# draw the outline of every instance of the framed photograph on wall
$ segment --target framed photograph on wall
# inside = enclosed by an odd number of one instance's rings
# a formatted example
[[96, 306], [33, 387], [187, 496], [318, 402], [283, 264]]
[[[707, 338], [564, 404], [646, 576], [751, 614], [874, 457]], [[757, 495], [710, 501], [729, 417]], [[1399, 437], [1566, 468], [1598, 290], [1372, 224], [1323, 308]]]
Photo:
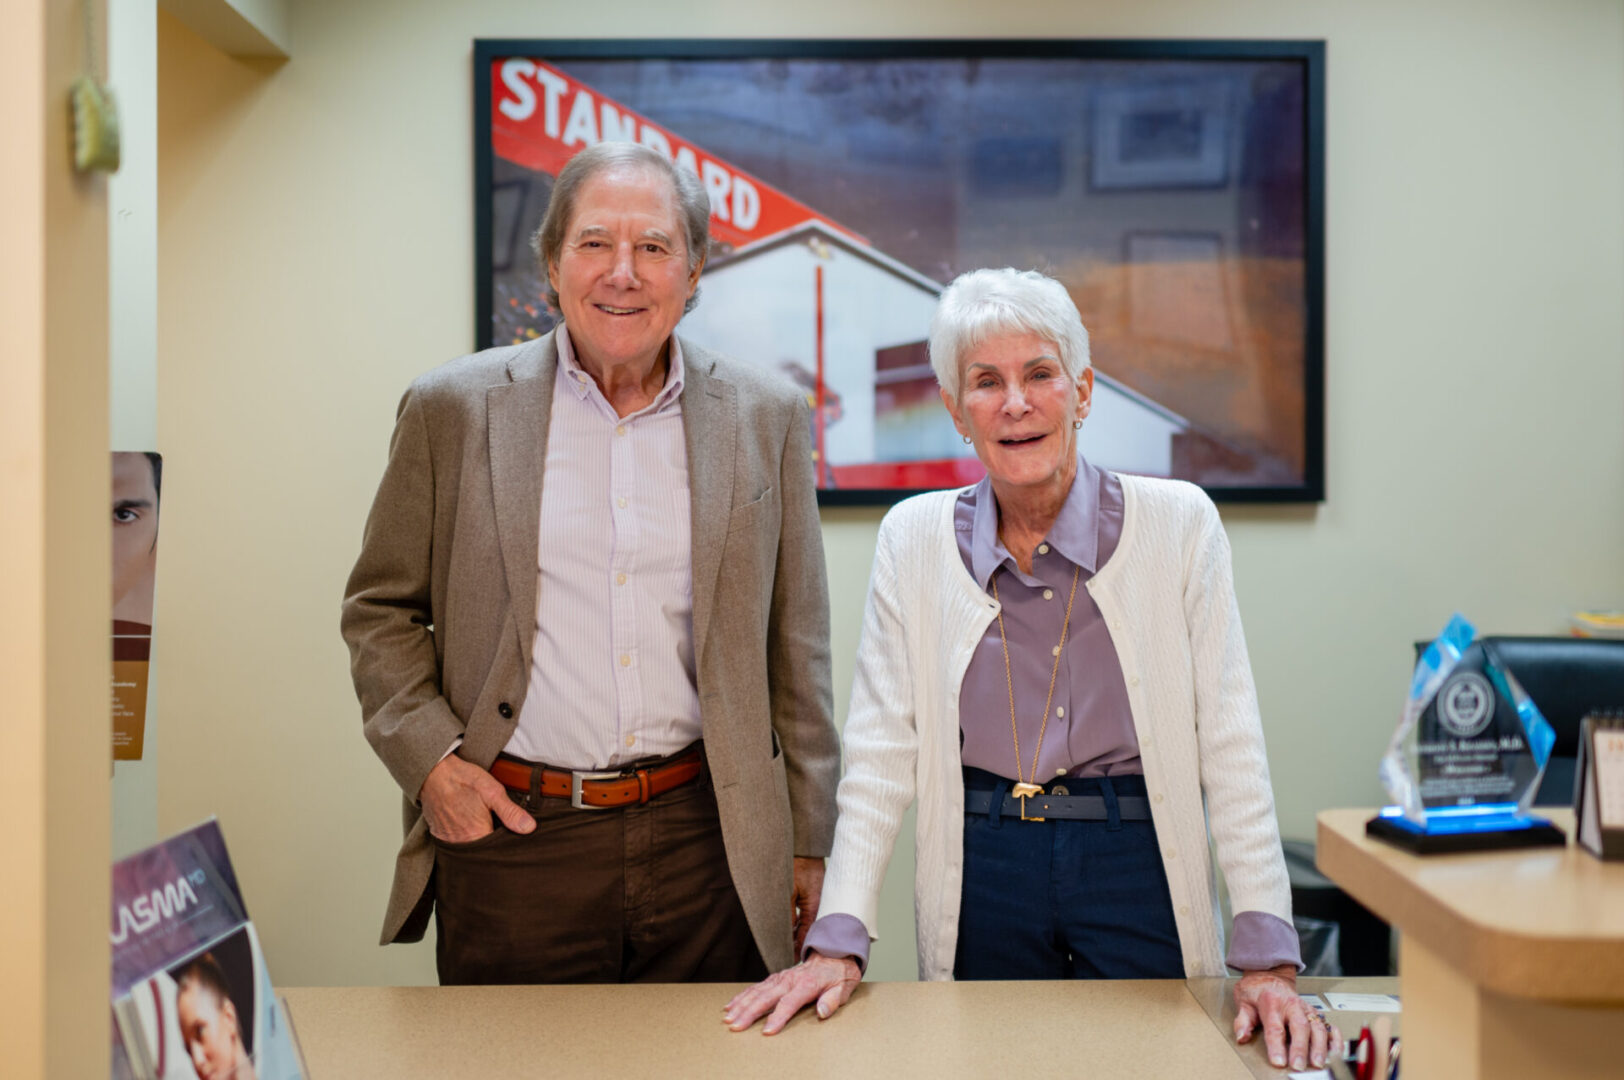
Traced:
[[677, 332], [737, 359], [772, 369], [806, 390], [822, 503], [889, 503], [916, 491], [975, 482], [983, 472], [939, 402], [925, 344], [936, 296], [958, 274], [987, 265], [1039, 269], [1065, 284], [1089, 329], [1097, 390], [1080, 446], [1097, 466], [1194, 481], [1219, 500], [1271, 502], [1323, 500], [1324, 43], [1285, 41], [1016, 41], [480, 40], [474, 49], [476, 348], [520, 343], [551, 331], [560, 315], [546, 303], [530, 243], [560, 168], [580, 149], [606, 139], [642, 142], [696, 173], [712, 198], [712, 246], [701, 281], [702, 299]]
[[1235, 89], [1232, 79], [1220, 77], [1208, 79], [1175, 78], [1161, 83], [1136, 83], [1104, 87], [1096, 92], [1092, 122], [1091, 175], [1095, 189], [1183, 187], [1226, 187], [1235, 111], [1231, 99]]

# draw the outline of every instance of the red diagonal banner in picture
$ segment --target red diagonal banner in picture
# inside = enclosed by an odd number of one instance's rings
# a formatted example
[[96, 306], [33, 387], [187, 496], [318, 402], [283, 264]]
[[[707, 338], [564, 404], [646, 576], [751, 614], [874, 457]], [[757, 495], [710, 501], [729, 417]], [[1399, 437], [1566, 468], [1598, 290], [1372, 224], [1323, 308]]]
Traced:
[[492, 146], [496, 154], [513, 163], [554, 176], [577, 151], [603, 141], [638, 142], [657, 150], [701, 178], [711, 202], [711, 231], [714, 239], [738, 247], [810, 221], [819, 221], [867, 245], [863, 237], [729, 163], [718, 158], [594, 90], [542, 60], [514, 57], [492, 63]]

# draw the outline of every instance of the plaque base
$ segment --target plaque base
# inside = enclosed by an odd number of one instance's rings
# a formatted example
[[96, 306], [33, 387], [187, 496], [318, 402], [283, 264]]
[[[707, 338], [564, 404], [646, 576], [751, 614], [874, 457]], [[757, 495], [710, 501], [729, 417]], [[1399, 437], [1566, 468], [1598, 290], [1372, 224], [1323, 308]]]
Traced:
[[1367, 822], [1366, 834], [1417, 854], [1438, 854], [1566, 845], [1567, 838], [1564, 832], [1546, 819], [1510, 812], [1489, 815], [1475, 814], [1432, 822], [1427, 828], [1416, 824], [1401, 814], [1385, 811]]

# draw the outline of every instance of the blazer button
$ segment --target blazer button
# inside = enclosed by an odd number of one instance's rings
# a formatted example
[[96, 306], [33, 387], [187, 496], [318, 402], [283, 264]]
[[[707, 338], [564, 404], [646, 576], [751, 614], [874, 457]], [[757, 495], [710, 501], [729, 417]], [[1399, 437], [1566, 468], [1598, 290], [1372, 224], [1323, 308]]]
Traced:
[[510, 704], [506, 702], [499, 703], [498, 710], [497, 710], [502, 718], [509, 719], [513, 717], [513, 710]]

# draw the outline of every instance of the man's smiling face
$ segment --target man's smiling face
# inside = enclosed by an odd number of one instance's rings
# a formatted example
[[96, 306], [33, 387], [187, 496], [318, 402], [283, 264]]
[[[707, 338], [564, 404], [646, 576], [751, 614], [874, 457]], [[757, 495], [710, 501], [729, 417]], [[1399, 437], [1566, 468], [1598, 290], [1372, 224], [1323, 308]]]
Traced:
[[582, 183], [557, 256], [547, 270], [580, 362], [590, 371], [621, 365], [652, 368], [667, 343], [696, 284], [701, 267], [688, 268], [688, 252], [675, 191], [667, 178], [649, 169], [614, 167]]

